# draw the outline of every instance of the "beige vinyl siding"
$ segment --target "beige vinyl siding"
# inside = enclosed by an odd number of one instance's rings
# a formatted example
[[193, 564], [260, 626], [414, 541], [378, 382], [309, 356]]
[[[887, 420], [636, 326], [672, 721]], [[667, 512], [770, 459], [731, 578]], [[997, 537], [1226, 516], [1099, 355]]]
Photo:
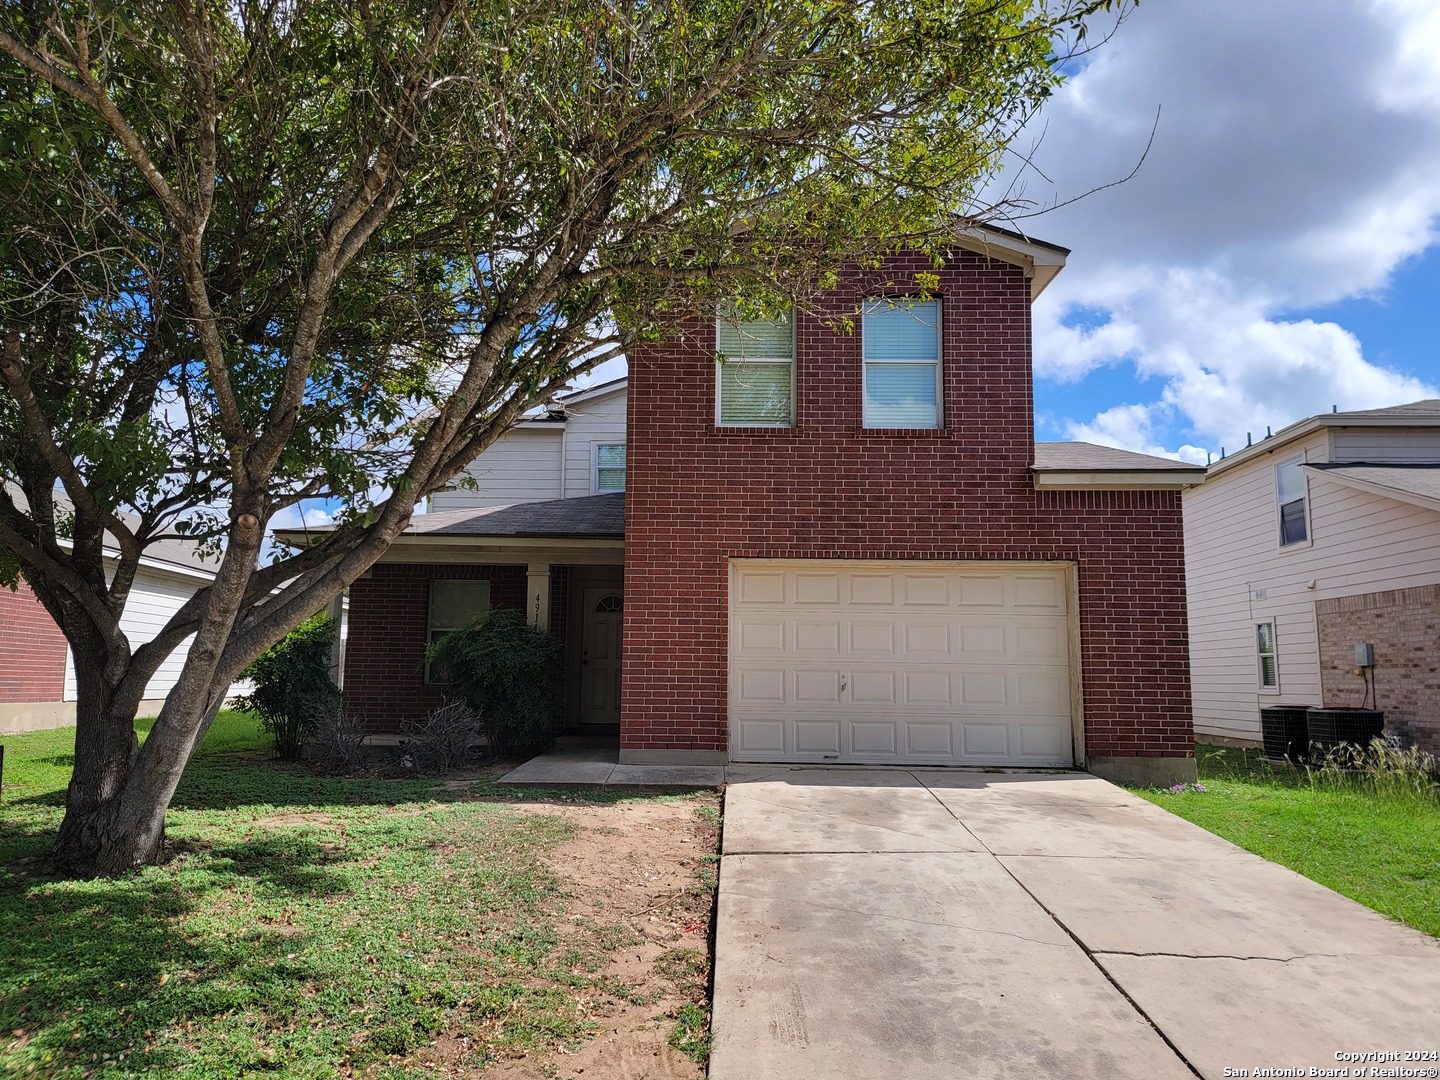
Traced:
[[1411, 463], [1440, 462], [1440, 428], [1406, 428], [1384, 429], [1356, 427], [1332, 430], [1330, 460], [1378, 463]]
[[622, 388], [613, 392], [579, 403], [570, 410], [566, 426], [565, 467], [565, 498], [595, 495], [595, 446], [600, 445], [624, 444], [626, 440], [626, 410], [627, 394]]
[[595, 493], [595, 447], [604, 444], [625, 444], [627, 392], [623, 387], [571, 405], [566, 422], [529, 422], [510, 431], [480, 455], [467, 471], [478, 487], [438, 493], [431, 498], [431, 509], [435, 511], [587, 496]]
[[564, 496], [561, 484], [561, 468], [565, 425], [554, 423], [521, 427], [508, 432], [486, 449], [466, 471], [476, 484], [475, 489], [459, 488], [453, 491], [435, 493], [431, 501], [431, 508], [436, 511], [558, 499]]
[[[1327, 460], [1328, 434], [1321, 432], [1218, 474], [1183, 495], [1194, 714], [1197, 734], [1259, 739], [1259, 707], [1269, 704], [1321, 705], [1315, 606], [1316, 600], [1440, 582], [1440, 513], [1339, 485], [1319, 475], [1308, 475], [1309, 542], [1279, 547], [1274, 465], [1301, 455], [1310, 463]], [[1275, 622], [1279, 681], [1278, 692], [1259, 691], [1254, 625], [1267, 619]]]

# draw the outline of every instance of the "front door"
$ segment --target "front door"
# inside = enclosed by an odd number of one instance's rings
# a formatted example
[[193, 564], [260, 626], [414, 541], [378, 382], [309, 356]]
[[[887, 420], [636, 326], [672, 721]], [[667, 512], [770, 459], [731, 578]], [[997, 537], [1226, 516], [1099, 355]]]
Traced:
[[584, 725], [618, 725], [620, 713], [621, 643], [623, 612], [623, 594], [619, 586], [585, 587], [582, 596], [582, 646], [580, 688], [580, 723]]

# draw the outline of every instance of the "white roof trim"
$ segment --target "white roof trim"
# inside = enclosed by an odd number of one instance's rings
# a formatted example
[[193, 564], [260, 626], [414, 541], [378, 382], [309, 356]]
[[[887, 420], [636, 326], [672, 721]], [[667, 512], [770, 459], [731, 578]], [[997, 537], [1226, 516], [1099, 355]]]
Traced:
[[967, 235], [963, 235], [956, 241], [960, 247], [1022, 267], [1031, 282], [1031, 302], [1037, 298], [1066, 264], [1066, 254], [1051, 246], [1032, 242], [979, 224], [970, 227]]
[[1232, 453], [1210, 465], [1208, 471], [1212, 475], [1309, 436], [1319, 431], [1331, 428], [1386, 428], [1399, 429], [1440, 427], [1440, 417], [1416, 415], [1382, 415], [1360, 416], [1343, 413], [1325, 413], [1298, 421], [1263, 439]]

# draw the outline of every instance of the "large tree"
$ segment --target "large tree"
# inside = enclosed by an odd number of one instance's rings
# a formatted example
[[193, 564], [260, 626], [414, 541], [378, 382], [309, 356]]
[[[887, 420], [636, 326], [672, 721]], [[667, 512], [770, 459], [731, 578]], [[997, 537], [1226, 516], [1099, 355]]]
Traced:
[[[1059, 60], [1105, 0], [538, 0], [520, 5], [491, 0], [21, 0], [0, 10], [0, 333], [0, 582], [27, 581], [71, 643], [78, 679], [75, 769], [54, 856], [73, 873], [114, 873], [161, 856], [165, 813], [182, 771], [240, 670], [374, 563], [409, 522], [415, 502], [446, 484], [528, 407], [637, 339], [662, 334], [695, 311], [800, 298], [844, 268], [906, 245], [936, 252], [984, 212], [975, 195], [1024, 121], [1059, 81]], [[159, 539], [188, 538], [214, 551], [216, 572], [154, 640], [133, 648], [119, 626], [142, 554]], [[264, 536], [276, 512], [316, 497], [344, 505], [338, 527], [314, 546], [268, 561]], [[142, 748], [132, 723], [145, 686], [164, 659], [193, 635], [182, 672]]]

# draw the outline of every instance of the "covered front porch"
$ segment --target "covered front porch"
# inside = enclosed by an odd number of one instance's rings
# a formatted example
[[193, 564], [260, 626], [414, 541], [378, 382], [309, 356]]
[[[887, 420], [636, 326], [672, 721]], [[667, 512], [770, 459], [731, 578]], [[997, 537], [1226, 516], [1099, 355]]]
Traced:
[[398, 732], [432, 712], [446, 700], [446, 687], [433, 677], [424, 657], [427, 646], [493, 606], [523, 610], [531, 624], [550, 631], [565, 647], [565, 694], [561, 724], [564, 734], [609, 736], [618, 747], [621, 643], [624, 604], [623, 493], [420, 515], [377, 564], [351, 586], [344, 683], [348, 708], [374, 733]]

